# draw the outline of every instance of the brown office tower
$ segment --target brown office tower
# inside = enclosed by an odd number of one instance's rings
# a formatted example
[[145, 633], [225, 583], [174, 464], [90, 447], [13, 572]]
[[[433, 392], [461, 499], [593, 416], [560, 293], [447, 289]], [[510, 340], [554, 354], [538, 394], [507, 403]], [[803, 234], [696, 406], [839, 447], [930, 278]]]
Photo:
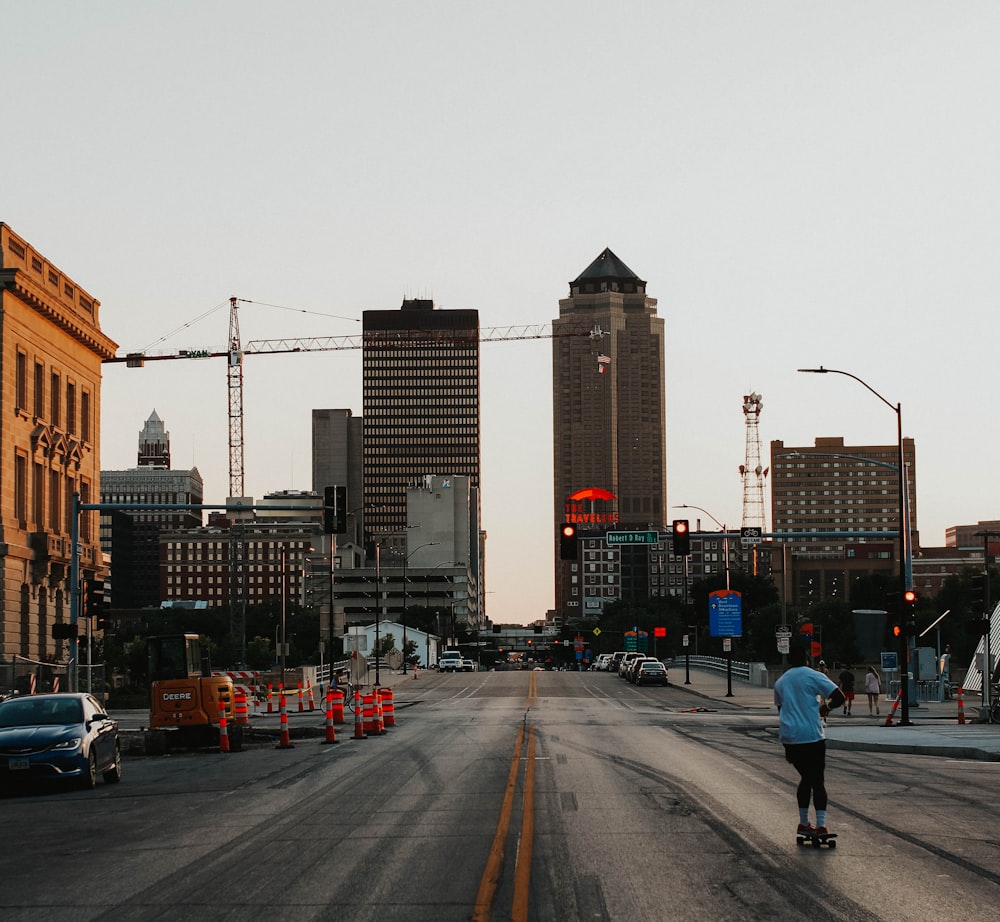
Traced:
[[[580, 543], [586, 545], [588, 535], [602, 536], [609, 531], [662, 531], [666, 521], [664, 321], [656, 315], [656, 300], [646, 296], [646, 284], [607, 248], [570, 285], [570, 296], [559, 301], [559, 317], [553, 323], [554, 526], [568, 519], [578, 522]], [[582, 548], [577, 562], [561, 561], [556, 547], [556, 611], [563, 619], [594, 612], [595, 604], [584, 605], [584, 591], [604, 597], [601, 602], [644, 595], [647, 570], [646, 548], [623, 548], [619, 558], [621, 585], [612, 573], [602, 574], [602, 566], [591, 567]]]

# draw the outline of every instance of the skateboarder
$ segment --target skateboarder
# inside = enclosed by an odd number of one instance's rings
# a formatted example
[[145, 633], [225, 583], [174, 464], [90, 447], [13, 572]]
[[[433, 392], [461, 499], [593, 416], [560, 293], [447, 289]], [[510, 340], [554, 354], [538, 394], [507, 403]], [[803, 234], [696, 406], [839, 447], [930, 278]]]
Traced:
[[[822, 720], [832, 707], [839, 707], [845, 699], [843, 693], [828, 676], [808, 666], [808, 648], [802, 644], [791, 646], [790, 667], [774, 684], [774, 700], [779, 712], [779, 741], [784, 745], [786, 760], [794, 766], [800, 777], [796, 793], [799, 815], [798, 835], [830, 835], [825, 822], [828, 800], [825, 785], [825, 732]], [[816, 819], [815, 827], [809, 822], [810, 800], [815, 809]]]

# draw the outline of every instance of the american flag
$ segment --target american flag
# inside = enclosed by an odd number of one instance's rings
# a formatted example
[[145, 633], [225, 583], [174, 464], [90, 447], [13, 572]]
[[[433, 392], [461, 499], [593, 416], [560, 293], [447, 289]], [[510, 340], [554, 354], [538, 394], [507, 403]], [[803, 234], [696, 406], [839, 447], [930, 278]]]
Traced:
[[608, 355], [601, 353], [597, 355], [598, 367], [598, 371], [602, 374], [606, 373], [607, 367], [610, 363], [611, 359]]

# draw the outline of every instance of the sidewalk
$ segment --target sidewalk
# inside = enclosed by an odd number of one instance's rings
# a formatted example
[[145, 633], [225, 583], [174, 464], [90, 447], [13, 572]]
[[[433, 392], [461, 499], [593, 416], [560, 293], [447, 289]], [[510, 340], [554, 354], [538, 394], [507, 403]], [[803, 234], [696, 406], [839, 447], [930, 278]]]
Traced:
[[[967, 724], [959, 725], [957, 715], [957, 699], [940, 702], [922, 702], [909, 708], [910, 726], [898, 726], [901, 710], [897, 709], [892, 727], [884, 726], [893, 703], [882, 697], [879, 717], [868, 717], [867, 698], [863, 695], [855, 699], [852, 717], [843, 716], [842, 709], [831, 713], [828, 719], [827, 740], [829, 748], [896, 752], [942, 756], [950, 758], [1000, 761], [1000, 724], [975, 723], [981, 702], [978, 696], [967, 697], [963, 703]], [[729, 686], [726, 674], [690, 669], [690, 684], [685, 684], [686, 673], [682, 662], [673, 664], [670, 674], [671, 686], [687, 691], [698, 698], [711, 700], [720, 705], [773, 714], [777, 722], [772, 689], [753, 686], [733, 678], [731, 685], [732, 696], [728, 696]]]

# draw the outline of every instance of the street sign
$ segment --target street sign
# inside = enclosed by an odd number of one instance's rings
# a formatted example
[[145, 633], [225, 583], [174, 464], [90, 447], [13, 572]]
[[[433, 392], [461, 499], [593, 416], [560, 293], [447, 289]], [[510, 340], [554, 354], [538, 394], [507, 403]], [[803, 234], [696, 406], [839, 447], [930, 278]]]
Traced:
[[723, 637], [742, 636], [742, 601], [740, 592], [728, 590], [717, 590], [709, 594], [710, 637]]
[[763, 529], [759, 527], [741, 527], [741, 545], [744, 547], [752, 546], [762, 542], [763, 538]]
[[658, 532], [654, 531], [646, 531], [642, 532], [610, 532], [606, 534], [606, 540], [609, 545], [634, 544], [656, 544], [659, 540]]
[[790, 638], [787, 636], [781, 636], [779, 635], [777, 639], [777, 649], [780, 654], [788, 654], [790, 651]]
[[723, 638], [723, 652], [731, 652], [732, 648], [732, 641], [731, 637], [727, 636]]
[[595, 637], [600, 636], [602, 630], [598, 627], [594, 627], [592, 632]]
[[780, 626], [776, 628], [776, 638], [780, 639], [784, 638], [788, 639], [792, 636], [792, 632], [790, 628], [786, 626]]
[[687, 648], [690, 644], [689, 643], [689, 635], [685, 634], [682, 639], [682, 645]]

